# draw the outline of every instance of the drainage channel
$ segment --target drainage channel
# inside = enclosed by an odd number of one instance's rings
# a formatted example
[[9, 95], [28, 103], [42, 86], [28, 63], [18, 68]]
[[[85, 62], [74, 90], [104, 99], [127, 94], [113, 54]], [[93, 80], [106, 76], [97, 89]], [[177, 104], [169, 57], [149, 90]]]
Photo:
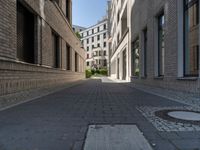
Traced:
[[115, 126], [107, 125], [90, 125], [87, 133], [86, 142], [85, 140], [84, 150], [153, 150], [150, 145], [136, 125], [113, 125]]

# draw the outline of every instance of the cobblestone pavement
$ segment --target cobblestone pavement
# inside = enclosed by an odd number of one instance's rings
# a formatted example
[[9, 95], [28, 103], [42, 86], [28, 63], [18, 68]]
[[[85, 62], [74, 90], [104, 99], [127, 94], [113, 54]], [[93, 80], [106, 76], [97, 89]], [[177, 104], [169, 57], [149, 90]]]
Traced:
[[200, 132], [196, 131], [174, 131], [167, 132], [158, 130], [138, 109], [146, 107], [153, 108], [165, 108], [184, 107], [186, 105], [157, 96], [126, 86], [127, 83], [102, 83], [101, 80], [90, 80], [83, 83], [60, 91], [8, 109], [0, 112], [0, 150], [81, 150], [83, 146], [88, 127], [88, 125], [95, 124], [132, 124], [137, 125], [152, 146], [156, 150], [200, 150]]

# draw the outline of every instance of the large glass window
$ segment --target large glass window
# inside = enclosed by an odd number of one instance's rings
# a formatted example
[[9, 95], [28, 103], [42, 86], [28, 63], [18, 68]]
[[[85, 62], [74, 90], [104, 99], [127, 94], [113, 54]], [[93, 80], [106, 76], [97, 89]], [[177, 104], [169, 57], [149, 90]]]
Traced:
[[143, 45], [144, 43], [143, 55], [143, 59], [144, 59], [143, 61], [144, 65], [143, 63], [144, 75], [146, 78], [147, 74], [147, 41], [148, 43], [147, 39], [148, 41], [147, 36], [147, 28], [143, 30], [143, 36], [144, 40], [143, 43], [144, 41]]
[[140, 59], [139, 55], [140, 57], [139, 52], [139, 38], [137, 38], [133, 43], [133, 49], [132, 53], [133, 55], [133, 76], [139, 76], [140, 71], [139, 66], [139, 57]]
[[185, 26], [184, 27], [184, 75], [187, 76], [198, 76], [199, 68], [199, 0], [185, 0], [184, 5], [184, 17], [185, 15], [184, 22]]
[[165, 21], [165, 17], [163, 12], [158, 18], [158, 76], [164, 76], [165, 58], [165, 41], [164, 43], [165, 33], [164, 29]]
[[34, 46], [34, 42], [35, 38], [34, 33], [35, 29], [34, 24], [35, 23], [34, 21], [35, 19], [33, 14], [25, 7], [19, 2], [17, 0], [17, 58], [21, 61], [22, 61], [30, 63], [35, 63], [34, 57], [35, 58]]
[[70, 46], [67, 45], [66, 50], [67, 59], [66, 62], [67, 62], [66, 67], [67, 70], [71, 70], [71, 50]]

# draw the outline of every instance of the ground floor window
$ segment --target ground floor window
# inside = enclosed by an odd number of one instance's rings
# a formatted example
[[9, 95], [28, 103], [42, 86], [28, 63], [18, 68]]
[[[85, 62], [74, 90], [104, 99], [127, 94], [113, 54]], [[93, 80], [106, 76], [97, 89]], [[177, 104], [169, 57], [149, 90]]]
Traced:
[[17, 2], [17, 58], [22, 61], [30, 63], [35, 63], [34, 57], [35, 58], [34, 46], [35, 34], [34, 35], [35, 29], [34, 27], [35, 23], [35, 18], [34, 14], [33, 14], [25, 7], [18, 1]]
[[75, 72], [78, 72], [78, 54], [79, 53], [75, 52]]
[[144, 58], [143, 63], [143, 74], [146, 78], [147, 74], [147, 40], [148, 42], [147, 33], [147, 28], [143, 30], [143, 39], [144, 37], [143, 42], [143, 47], [144, 45], [143, 50], [143, 60]]
[[70, 46], [67, 45], [66, 48], [66, 54], [67, 56], [66, 59], [67, 57], [66, 64], [67, 62], [66, 67], [67, 70], [71, 70], [71, 50]]
[[53, 67], [55, 68], [59, 68], [59, 64], [60, 65], [59, 63], [60, 61], [59, 57], [60, 59], [59, 54], [60, 56], [59, 51], [59, 36], [54, 32], [52, 32], [52, 41], [53, 55]]
[[165, 20], [164, 11], [160, 16], [159, 14], [158, 21], [158, 76], [164, 76], [165, 68], [165, 43], [164, 41], [165, 37], [165, 29], [164, 31]]
[[132, 54], [133, 62], [133, 76], [139, 76], [140, 71], [139, 64], [140, 55], [139, 52], [139, 38], [138, 38], [133, 42], [132, 46], [133, 46]]
[[199, 74], [199, 0], [185, 0], [184, 5], [184, 75], [187, 76], [198, 76]]

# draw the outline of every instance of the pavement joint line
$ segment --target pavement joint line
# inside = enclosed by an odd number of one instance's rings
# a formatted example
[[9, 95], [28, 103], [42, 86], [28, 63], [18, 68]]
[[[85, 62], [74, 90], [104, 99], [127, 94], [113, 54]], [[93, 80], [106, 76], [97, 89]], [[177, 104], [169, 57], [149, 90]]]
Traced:
[[[53, 94], [63, 90], [66, 89], [77, 86], [78, 85], [80, 85], [87, 81], [89, 79], [84, 79], [86, 80], [80, 80], [75, 82], [67, 83], [65, 84], [69, 84], [69, 85], [62, 87], [60, 87], [60, 89], [54, 90], [50, 92], [44, 93], [46, 94], [42, 94], [39, 96], [35, 96], [31, 98], [26, 97], [28, 98], [27, 99], [21, 102], [19, 102], [15, 104], [11, 104], [11, 105], [0, 108], [0, 112], [6, 110], [20, 105], [25, 103], [30, 102], [37, 99], [47, 96], [51, 94]], [[2, 98], [3, 100], [5, 96], [11, 95], [11, 94], [7, 94], [9, 95], [4, 95], [0, 96], [0, 101]], [[47, 90], [56, 88], [54, 87], [50, 87], [52, 88], [43, 88], [44, 91], [44, 89]], [[39, 90], [37, 89], [33, 89], [31, 90], [29, 91], [31, 92]], [[12, 95], [14, 95], [18, 94], [20, 93], [12, 93]], [[23, 95], [23, 92], [20, 94]], [[57, 88], [59, 88], [59, 87], [58, 85]], [[15, 96], [11, 96], [13, 97]]]

